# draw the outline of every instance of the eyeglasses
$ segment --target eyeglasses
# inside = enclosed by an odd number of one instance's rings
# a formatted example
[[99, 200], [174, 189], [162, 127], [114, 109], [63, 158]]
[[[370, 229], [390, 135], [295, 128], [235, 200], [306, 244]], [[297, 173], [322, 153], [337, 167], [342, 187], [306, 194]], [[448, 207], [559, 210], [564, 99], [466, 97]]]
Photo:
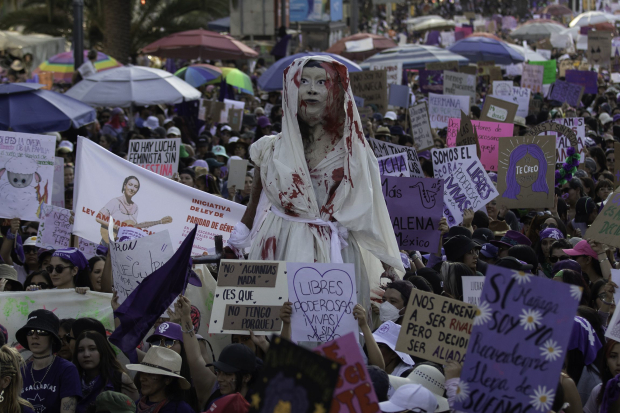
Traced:
[[29, 285], [40, 287], [38, 288], [44, 289], [48, 289], [51, 287], [45, 282], [40, 282], [38, 283], [32, 283]]
[[52, 334], [48, 331], [36, 329], [30, 329], [32, 330], [28, 330], [26, 334], [28, 336], [32, 336], [36, 333], [37, 335], [42, 337], [49, 336]]
[[46, 271], [51, 274], [52, 273], [55, 271], [55, 272], [59, 274], [63, 272], [65, 268], [72, 268], [72, 266], [70, 265], [66, 266], [58, 265], [54, 266], [50, 265], [46, 267]]
[[36, 254], [38, 252], [38, 248], [36, 247], [32, 247], [28, 246], [30, 247], [24, 247], [24, 253], [27, 254]]
[[557, 256], [550, 256], [549, 261], [552, 263], [556, 263], [559, 261], [567, 260], [571, 257], [564, 255], [559, 257]]
[[62, 337], [60, 337], [61, 341], [67, 344], [70, 344], [71, 340], [75, 340], [75, 337], [74, 337], [69, 334], [66, 334]]
[[159, 344], [154, 343], [151, 345], [158, 347], [164, 347], [168, 349], [172, 348], [178, 341], [179, 340], [175, 340], [166, 338], [161, 338], [159, 342]]

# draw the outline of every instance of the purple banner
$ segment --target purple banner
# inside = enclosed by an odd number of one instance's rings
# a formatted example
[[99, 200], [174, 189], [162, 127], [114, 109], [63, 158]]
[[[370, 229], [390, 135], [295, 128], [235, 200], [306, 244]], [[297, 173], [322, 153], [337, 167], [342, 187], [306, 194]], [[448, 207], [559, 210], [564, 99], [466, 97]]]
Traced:
[[595, 94], [598, 92], [597, 73], [592, 71], [566, 70], [565, 79], [566, 82], [581, 85], [585, 87], [584, 93]]
[[439, 222], [443, 214], [443, 197], [444, 185], [442, 179], [426, 178], [415, 178], [382, 176], [382, 188], [398, 244], [400, 249], [407, 250], [417, 250], [427, 252], [436, 252], [439, 247], [440, 236], [439, 227]]
[[443, 94], [443, 70], [419, 70], [419, 81], [420, 89], [424, 94], [433, 93]]
[[551, 100], [555, 100], [563, 103], [565, 102], [574, 107], [578, 107], [580, 102], [583, 88], [583, 86], [579, 84], [575, 84], [558, 80], [556, 80], [552, 87], [552, 89], [549, 98]]
[[578, 304], [581, 297], [581, 289], [577, 286], [553, 281], [546, 278], [489, 265], [486, 275], [480, 302], [469, 342], [457, 392], [457, 401], [453, 410], [472, 413], [513, 412], [549, 412], [553, 404], [556, 390], [572, 330]]

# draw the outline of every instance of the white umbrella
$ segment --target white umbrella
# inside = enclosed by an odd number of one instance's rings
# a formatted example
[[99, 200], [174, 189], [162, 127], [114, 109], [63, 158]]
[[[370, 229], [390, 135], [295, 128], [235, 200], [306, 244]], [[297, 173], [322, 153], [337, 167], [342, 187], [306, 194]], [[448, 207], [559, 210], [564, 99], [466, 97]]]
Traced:
[[434, 19], [442, 19], [442, 17], [438, 15], [425, 15], [427, 16], [413, 17], [405, 20], [404, 23], [411, 25], [417, 24], [427, 20]]
[[140, 66], [127, 65], [98, 73], [83, 80], [64, 93], [93, 107], [128, 107], [132, 105], [142, 106], [164, 104], [175, 104], [184, 101], [198, 100], [201, 95], [199, 91], [181, 79], [168, 72], [158, 69]]
[[442, 18], [433, 18], [435, 19], [430, 19], [417, 23], [413, 25], [409, 26], [410, 30], [415, 31], [440, 30], [439, 29], [455, 28], [456, 24], [453, 20], [446, 20]]
[[548, 59], [544, 57], [535, 51], [529, 48], [520, 46], [513, 44], [507, 44], [511, 47], [520, 53], [524, 56], [526, 61], [547, 61]]
[[603, 12], [597, 11], [591, 11], [580, 14], [576, 17], [569, 23], [569, 27], [580, 26], [587, 26], [599, 23], [608, 22], [612, 22], [616, 20], [615, 16], [611, 14]]

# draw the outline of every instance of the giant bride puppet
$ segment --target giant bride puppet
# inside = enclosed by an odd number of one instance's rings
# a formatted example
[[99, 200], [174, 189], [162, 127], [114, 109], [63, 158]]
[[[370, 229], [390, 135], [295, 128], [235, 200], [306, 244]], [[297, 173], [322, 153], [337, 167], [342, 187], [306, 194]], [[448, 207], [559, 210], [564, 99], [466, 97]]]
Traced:
[[336, 60], [322, 56], [310, 56], [297, 59], [284, 71], [283, 122], [282, 132], [274, 136], [264, 136], [250, 147], [251, 158], [256, 166], [254, 184], [250, 201], [241, 221], [235, 227], [227, 244], [237, 251], [249, 247], [249, 260], [279, 260], [292, 262], [351, 263], [355, 264], [358, 300], [365, 308], [369, 308], [369, 283], [361, 249], [368, 251], [387, 266], [404, 271], [395, 237], [383, 196], [377, 161], [364, 136], [361, 121], [352, 95], [347, 68]]

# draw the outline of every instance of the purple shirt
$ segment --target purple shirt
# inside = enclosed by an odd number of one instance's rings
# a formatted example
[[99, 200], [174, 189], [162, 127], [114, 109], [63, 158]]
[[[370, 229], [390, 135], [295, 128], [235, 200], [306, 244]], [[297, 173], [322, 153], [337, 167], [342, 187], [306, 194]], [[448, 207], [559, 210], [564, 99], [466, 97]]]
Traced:
[[49, 371], [47, 367], [40, 370], [31, 369], [33, 362], [28, 363], [22, 371], [23, 381], [23, 388], [21, 396], [33, 405], [35, 413], [60, 413], [61, 400], [66, 397], [75, 397], [79, 400], [82, 395], [80, 379], [77, 369], [72, 363], [59, 357], [55, 357]]

